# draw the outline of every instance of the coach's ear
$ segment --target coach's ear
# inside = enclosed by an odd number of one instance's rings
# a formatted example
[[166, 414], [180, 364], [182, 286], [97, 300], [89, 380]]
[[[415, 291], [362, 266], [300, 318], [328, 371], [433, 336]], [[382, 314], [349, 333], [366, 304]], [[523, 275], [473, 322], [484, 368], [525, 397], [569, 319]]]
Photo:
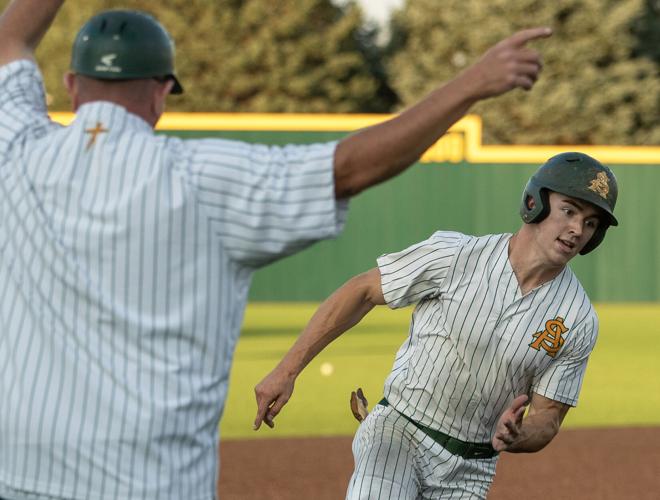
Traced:
[[79, 96], [78, 81], [75, 74], [69, 71], [63, 75], [63, 82], [71, 101], [74, 113], [78, 109], [79, 105]]
[[165, 109], [166, 98], [170, 94], [174, 84], [174, 80], [168, 80], [164, 82], [156, 82], [155, 80], [151, 83], [155, 86], [152, 94], [151, 111], [157, 121], [163, 113]]

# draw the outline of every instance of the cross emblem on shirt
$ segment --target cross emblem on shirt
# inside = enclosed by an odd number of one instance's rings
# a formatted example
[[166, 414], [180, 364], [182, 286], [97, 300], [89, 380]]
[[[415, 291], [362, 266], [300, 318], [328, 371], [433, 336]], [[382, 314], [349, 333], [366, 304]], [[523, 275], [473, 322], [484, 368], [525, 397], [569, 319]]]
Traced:
[[108, 132], [108, 129], [103, 128], [103, 125], [99, 122], [97, 122], [96, 127], [87, 129], [86, 128], [85, 133], [90, 133], [90, 138], [88, 144], [87, 142], [86, 150], [88, 150], [94, 145], [99, 134], [103, 133]]

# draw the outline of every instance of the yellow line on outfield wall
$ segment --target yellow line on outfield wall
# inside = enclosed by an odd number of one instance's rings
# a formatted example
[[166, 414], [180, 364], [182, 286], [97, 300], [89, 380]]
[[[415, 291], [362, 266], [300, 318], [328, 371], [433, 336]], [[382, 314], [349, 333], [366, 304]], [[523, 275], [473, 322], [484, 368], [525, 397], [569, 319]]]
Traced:
[[[482, 145], [482, 122], [480, 116], [468, 115], [455, 124], [448, 132], [423, 155], [421, 161], [426, 163], [459, 162], [466, 161], [470, 163], [514, 163], [539, 164], [556, 154], [567, 151], [580, 151], [598, 158], [601, 162], [619, 165], [632, 164], [647, 164], [660, 165], [660, 146], [599, 146], [577, 145], [558, 146], [546, 145]], [[382, 122], [394, 116], [386, 114], [301, 114], [281, 113], [172, 113], [164, 114], [157, 126], [157, 130], [180, 131], [274, 131], [327, 132], [350, 132]], [[68, 125], [75, 116], [71, 113], [51, 113], [52, 120]]]

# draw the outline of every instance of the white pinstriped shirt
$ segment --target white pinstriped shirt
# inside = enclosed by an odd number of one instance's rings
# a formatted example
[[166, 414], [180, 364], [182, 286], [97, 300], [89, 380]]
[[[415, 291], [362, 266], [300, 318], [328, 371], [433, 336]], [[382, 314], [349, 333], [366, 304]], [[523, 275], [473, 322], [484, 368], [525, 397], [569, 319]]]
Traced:
[[33, 62], [17, 61], [0, 68], [0, 497], [19, 498], [123, 499], [208, 499], [214, 497], [217, 427], [226, 396], [229, 370], [254, 269], [319, 240], [337, 235], [343, 226], [348, 204], [335, 201], [332, 163], [335, 144], [271, 147], [217, 139], [189, 140], [155, 135], [148, 123], [109, 101], [82, 105], [73, 124], [63, 128], [47, 118], [41, 75]]
[[424, 425], [468, 442], [490, 442], [499, 416], [516, 396], [533, 392], [572, 406], [576, 405], [588, 358], [596, 341], [598, 326], [596, 314], [585, 292], [570, 268], [566, 267], [556, 278], [522, 295], [508, 258], [509, 233], [478, 237], [443, 231], [433, 234], [429, 239], [399, 252], [381, 256], [378, 261], [385, 300], [392, 309], [416, 303], [408, 338], [398, 351], [392, 371], [385, 383], [384, 394], [394, 408]]

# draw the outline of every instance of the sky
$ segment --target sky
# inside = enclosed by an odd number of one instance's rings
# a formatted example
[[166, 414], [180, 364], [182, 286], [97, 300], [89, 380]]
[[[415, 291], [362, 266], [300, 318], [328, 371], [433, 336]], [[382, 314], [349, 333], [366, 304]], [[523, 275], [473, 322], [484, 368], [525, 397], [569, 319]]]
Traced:
[[400, 7], [404, 2], [404, 0], [357, 0], [357, 3], [361, 6], [365, 13], [366, 17], [370, 20], [377, 22], [381, 26], [388, 20], [390, 11], [394, 8]]

